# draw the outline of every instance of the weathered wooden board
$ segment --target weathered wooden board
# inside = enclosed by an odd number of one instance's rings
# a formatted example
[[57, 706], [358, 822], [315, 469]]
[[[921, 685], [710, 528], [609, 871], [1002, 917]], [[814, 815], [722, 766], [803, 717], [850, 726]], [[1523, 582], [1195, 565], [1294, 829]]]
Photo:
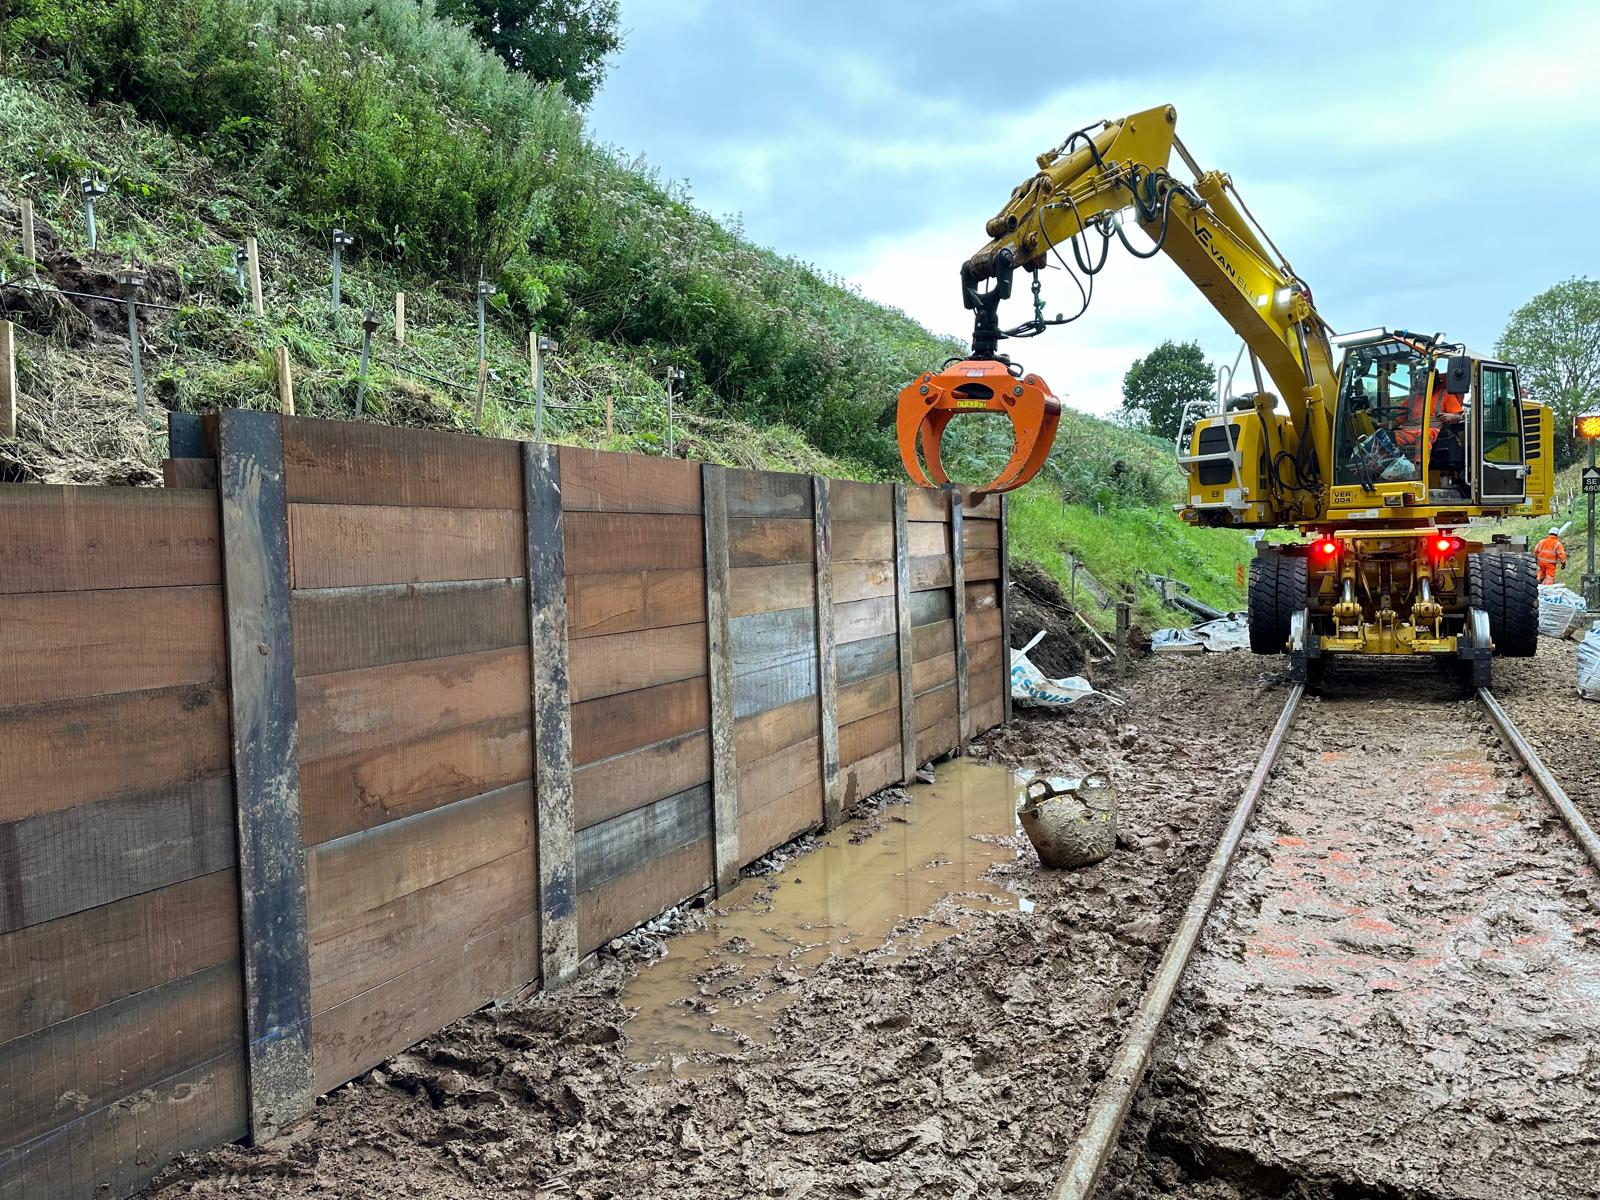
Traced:
[[912, 677], [913, 663], [912, 571], [908, 545], [909, 533], [907, 487], [895, 484], [893, 499], [896, 556], [895, 567], [895, 592], [897, 611], [897, 628], [895, 646], [895, 667], [900, 688], [899, 698], [901, 767], [898, 779], [909, 784], [914, 778], [918, 764], [915, 755], [915, 733], [912, 722], [913, 681]]
[[213, 585], [0, 595], [0, 704], [17, 705], [186, 684], [219, 684], [225, 674], [221, 590]]
[[912, 635], [912, 663], [919, 662], [955, 651], [954, 622], [946, 620], [925, 625], [915, 628]]
[[574, 511], [564, 518], [564, 554], [566, 575], [611, 574], [641, 571], [703, 569], [703, 535], [701, 517], [690, 514], [640, 514]]
[[896, 670], [898, 659], [898, 633], [841, 645], [836, 649], [836, 664], [838, 683], [841, 688], [867, 678]]
[[805, 698], [817, 696], [818, 687], [816, 654], [813, 646], [810, 656], [753, 669], [736, 675], [732, 681], [733, 713], [736, 720]]
[[117, 797], [141, 795], [226, 773], [229, 768], [228, 707], [224, 691], [218, 686], [187, 684], [164, 688], [0, 708], [0, 823]]
[[0, 938], [0, 1045], [174, 979], [186, 977], [223, 962], [237, 960], [239, 941], [237, 878], [232, 869], [225, 869], [20, 930]]
[[0, 932], [24, 928], [223, 869], [236, 861], [232, 778], [224, 768], [223, 773], [150, 792], [56, 810], [0, 826]]
[[813, 530], [811, 521], [786, 518], [729, 517], [728, 521], [729, 561], [731, 567], [750, 567], [812, 562], [813, 552]]
[[572, 703], [576, 703], [705, 675], [707, 670], [707, 625], [695, 624], [577, 639], [569, 647]]
[[1010, 583], [1009, 540], [1009, 502], [1003, 494], [1000, 499], [998, 525], [1000, 533], [999, 557], [1000, 561], [1000, 578], [997, 586], [998, 598], [1002, 616], [1002, 676], [1005, 681], [1003, 688], [1001, 720], [1007, 724], [1011, 721], [1013, 713], [1013, 697], [1010, 682], [1010, 652], [1012, 633]]
[[[534, 847], [529, 846], [423, 888], [411, 891], [378, 908], [361, 912], [318, 931], [311, 944], [313, 1014], [321, 1013], [391, 979], [402, 976], [534, 912], [537, 904], [537, 874]], [[524, 972], [538, 960], [531, 957], [524, 966]]]
[[92, 590], [220, 584], [221, 580], [219, 516], [215, 495], [197, 491], [118, 487], [46, 487], [30, 484], [0, 484], [0, 587], [0, 593]]
[[913, 593], [911, 600], [911, 620], [914, 627], [952, 619], [953, 615], [952, 593], [947, 589], [940, 589]]
[[836, 563], [834, 570], [834, 597], [836, 604], [870, 598], [894, 595], [895, 583], [894, 564], [892, 560], [874, 562], [862, 561]]
[[919, 762], [927, 762], [953, 752], [957, 749], [959, 741], [956, 719], [953, 712], [950, 716], [943, 718], [927, 728], [919, 730], [915, 736], [916, 757]]
[[7, 1082], [0, 1090], [0, 1146], [12, 1147], [61, 1125], [63, 1100], [84, 1112], [134, 1094], [188, 1068], [239, 1048], [242, 1042], [242, 978], [237, 960], [229, 960], [179, 979], [167, 981], [0, 1046], [0, 1078]]
[[833, 512], [836, 522], [892, 522], [892, 485], [834, 479], [830, 481], [833, 492]]
[[533, 755], [529, 713], [525, 704], [521, 711], [457, 727], [416, 734], [382, 745], [301, 764], [302, 838], [309, 846], [508, 786], [533, 777]]
[[812, 512], [811, 478], [805, 475], [728, 468], [726, 472], [727, 508], [729, 518], [760, 517], [782, 517], [803, 518], [809, 523]]
[[1001, 696], [997, 695], [981, 701], [975, 700], [970, 718], [969, 730], [975, 735], [1002, 723], [1003, 715], [1003, 705]]
[[655, 916], [665, 909], [712, 887], [714, 878], [712, 839], [708, 837], [667, 854], [644, 862], [626, 873], [578, 895], [579, 945], [584, 954], [589, 952]]
[[699, 677], [573, 704], [572, 712], [574, 762], [581, 765], [707, 727], [711, 721], [707, 679]]
[[242, 1053], [231, 1049], [207, 1061], [185, 1068], [139, 1090], [135, 1101], [125, 1097], [86, 1112], [74, 1112], [72, 1120], [17, 1147], [0, 1151], [0, 1198], [8, 1200], [75, 1200], [79, 1197], [126, 1196], [138, 1191], [177, 1154], [206, 1151], [243, 1137], [247, 1131], [245, 1070]]
[[163, 486], [168, 488], [213, 490], [217, 485], [216, 461], [209, 458], [167, 458], [162, 460]]
[[957, 657], [952, 651], [915, 662], [912, 669], [912, 691], [917, 695], [954, 680], [957, 672]]
[[847, 808], [875, 792], [899, 782], [902, 777], [902, 752], [897, 732], [894, 743], [883, 750], [850, 764], [841, 767], [841, 802]]
[[891, 671], [841, 687], [839, 691], [838, 718], [840, 727], [898, 706], [899, 698], [899, 683], [897, 674]]
[[850, 561], [871, 561], [886, 562], [892, 560], [894, 554], [893, 529], [886, 511], [885, 519], [872, 522], [837, 520], [833, 523], [834, 545], [834, 559], [839, 562]]
[[813, 563], [803, 562], [760, 567], [735, 567], [730, 569], [730, 616], [734, 618], [815, 605], [816, 583]]
[[816, 699], [807, 697], [734, 721], [734, 748], [736, 761], [742, 763], [752, 762], [802, 741], [820, 735], [819, 710]]
[[1000, 539], [998, 522], [994, 520], [971, 518], [970, 513], [964, 521], [963, 532], [963, 548], [969, 552], [984, 549], [998, 549]]
[[575, 827], [581, 830], [711, 781], [710, 736], [703, 729], [576, 768], [573, 777]]
[[1001, 506], [1004, 499], [1004, 494], [991, 493], [984, 496], [976, 504], [970, 503], [964, 505], [965, 516], [969, 519], [997, 520], [1001, 514]]
[[[812, 737], [752, 762], [739, 762], [738, 767], [738, 802], [741, 813], [753, 811], [788, 794], [806, 780], [821, 780], [820, 738]], [[816, 819], [821, 819], [820, 809]]]
[[632, 870], [640, 863], [670, 855], [674, 851], [699, 842], [712, 834], [712, 806], [710, 784], [702, 784], [580, 830], [577, 840], [577, 885], [579, 892], [589, 891]]
[[814, 609], [808, 607], [782, 610], [733, 618], [730, 624], [731, 646], [735, 677], [751, 674], [770, 666], [798, 661], [816, 661], [816, 615]]
[[282, 420], [285, 473], [290, 502], [521, 510], [522, 504], [521, 453], [517, 442], [435, 430], [401, 429], [369, 422], [345, 422], [288, 417]]
[[954, 718], [956, 711], [957, 693], [953, 682], [931, 690], [915, 698], [913, 708], [915, 728], [920, 732], [948, 718]]
[[296, 504], [290, 505], [289, 520], [292, 587], [302, 589], [469, 580], [523, 578], [525, 572], [521, 511], [489, 509], [395, 507], [365, 504]]
[[948, 555], [913, 557], [910, 563], [910, 586], [912, 591], [921, 591], [936, 588], [949, 588], [952, 584], [952, 564]]
[[568, 629], [572, 639], [705, 622], [706, 614], [704, 569], [696, 568], [591, 574], [568, 577], [567, 584]]
[[952, 549], [952, 580], [954, 645], [956, 660], [956, 699], [955, 716], [959, 753], [966, 754], [966, 715], [969, 709], [967, 648], [968, 640], [965, 600], [966, 577], [965, 526], [965, 512], [958, 500], [952, 506], [950, 537]]
[[298, 591], [291, 600], [296, 676], [305, 676], [481, 652], [527, 644], [528, 633], [525, 583], [520, 578], [385, 585]]
[[998, 549], [973, 550], [965, 556], [965, 577], [968, 581], [979, 580], [997, 580], [1000, 576], [1000, 561]]
[[913, 520], [908, 523], [908, 541], [909, 553], [913, 559], [927, 557], [948, 556], [950, 547], [949, 530], [943, 522], [926, 522]]
[[444, 950], [437, 957], [313, 1017], [312, 1022], [316, 1088], [327, 1092], [498, 996], [505, 995], [528, 981], [528, 964], [538, 962], [537, 918], [531, 914], [461, 947]]
[[[1003, 679], [997, 670], [987, 670], [980, 676], [975, 675], [969, 682], [969, 696], [972, 708], [992, 700], [1001, 698]], [[998, 646], [998, 641], [987, 644]], [[978, 728], [987, 728], [987, 726], [979, 726]]]
[[740, 812], [739, 821], [741, 855], [748, 863], [803, 833], [820, 828], [823, 822], [822, 785], [818, 777], [806, 781], [787, 794], [757, 808]]
[[969, 612], [966, 618], [966, 636], [969, 643], [993, 640], [998, 641], [1001, 635], [1001, 614], [997, 606], [982, 609], [976, 613]]
[[315, 1096], [310, 1063], [309, 980], [305, 867], [300, 821], [298, 734], [290, 605], [291, 543], [280, 418], [268, 413], [224, 409], [218, 416], [218, 486], [223, 548], [231, 750], [235, 795], [244, 997], [244, 1027], [252, 1140], [258, 1143], [274, 1138], [280, 1128], [311, 1110]]
[[997, 609], [999, 605], [997, 581], [968, 581], [964, 589], [966, 609], [969, 614], [975, 614], [988, 609]]
[[998, 638], [974, 643], [969, 649], [968, 668], [976, 687], [977, 680], [985, 676], [992, 676], [996, 687], [1007, 677], [1007, 672], [1002, 666], [1002, 640]]
[[694, 461], [598, 451], [561, 445], [559, 449], [563, 507], [566, 512], [587, 511], [670, 514], [698, 514], [702, 508], [700, 464]]
[[880, 751], [900, 744], [901, 724], [899, 708], [897, 704], [874, 715], [842, 726], [840, 732], [840, 761], [848, 763], [861, 761]]
[[711, 464], [702, 465], [702, 492], [704, 499], [703, 544], [707, 591], [708, 632], [707, 649], [712, 741], [713, 876], [718, 896], [736, 886], [739, 865], [734, 726], [737, 708], [732, 669], [732, 635], [729, 603], [730, 541], [726, 470]]
[[307, 851], [307, 877], [312, 940], [360, 913], [378, 908], [407, 893], [434, 884], [517, 851], [532, 843], [533, 803], [532, 784], [522, 783], [322, 844]]
[[830, 830], [842, 821], [838, 773], [839, 767], [838, 738], [838, 692], [834, 621], [836, 614], [833, 584], [833, 524], [830, 480], [820, 475], [812, 478], [816, 586], [814, 623], [817, 633], [820, 748], [824, 825]]
[[907, 519], [912, 522], [947, 522], [949, 518], [949, 506], [948, 493], [935, 489], [906, 486], [906, 499]]
[[300, 758], [305, 764], [426, 736], [446, 730], [527, 713], [530, 679], [526, 649], [515, 646], [502, 649], [311, 676], [297, 680], [296, 695], [300, 718]]
[[896, 604], [892, 594], [875, 598], [835, 604], [833, 612], [833, 627], [836, 646], [894, 633], [896, 629]]

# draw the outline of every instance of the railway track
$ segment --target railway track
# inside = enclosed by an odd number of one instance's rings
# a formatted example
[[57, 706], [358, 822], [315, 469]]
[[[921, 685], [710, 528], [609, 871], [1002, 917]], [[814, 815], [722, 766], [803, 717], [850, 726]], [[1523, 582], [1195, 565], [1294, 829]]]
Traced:
[[[1326, 1092], [1312, 1104], [1333, 1131], [1297, 1135], [1313, 1159], [1344, 1158], [1367, 1183], [1381, 1175], [1384, 1159], [1407, 1155], [1387, 1126], [1421, 1128], [1438, 1113], [1483, 1106], [1498, 1120], [1550, 1122], [1530, 1096], [1553, 1092], [1552, 1106], [1582, 1112], [1600, 1099], [1600, 1066], [1586, 1055], [1600, 1025], [1600, 888], [1585, 880], [1584, 859], [1600, 872], [1600, 840], [1488, 689], [1478, 691], [1476, 704], [1428, 704], [1428, 697], [1340, 697], [1312, 705], [1298, 686], [1291, 693], [1088, 1113], [1080, 1136], [1050, 1195], [1052, 1200], [1090, 1200], [1110, 1159], [1187, 973], [1201, 993], [1221, 997], [1218, 1009], [1196, 1020], [1198, 1047], [1220, 1035], [1241, 1042], [1198, 1069], [1249, 1074], [1256, 1059], [1262, 1078], [1238, 1084], [1238, 1103], [1295, 1105], [1294, 1068], [1326, 1057]], [[1405, 1052], [1372, 1046], [1373, 1016], [1415, 996], [1427, 997], [1398, 1017], [1439, 1042], [1408, 1065]], [[1462, 1063], [1484, 1043], [1500, 1045], [1507, 1061], [1484, 1076]], [[1405, 1162], [1402, 1195], [1429, 1195], [1427, 1162]], [[1593, 1196], [1600, 1196], [1600, 1144], [1587, 1134], [1575, 1170], [1592, 1169]], [[1366, 1084], [1343, 1078], [1350, 1053], [1384, 1060]], [[1472, 1076], [1471, 1094], [1441, 1100], [1433, 1083], [1455, 1072]], [[1491, 1169], [1483, 1190], [1460, 1195], [1560, 1195], [1496, 1183]], [[1447, 1121], [1428, 1137], [1449, 1157], [1464, 1132]], [[1378, 1106], [1341, 1102], [1366, 1089], [1389, 1098]], [[1479, 986], [1482, 969], [1531, 977]], [[1252, 826], [1265, 797], [1274, 810], [1267, 832]], [[1249, 880], [1237, 880], [1240, 845], [1249, 845]], [[1493, 1037], [1478, 1037], [1463, 1013], [1480, 1018]], [[1575, 1047], [1564, 1022], [1589, 1031]], [[1518, 1020], [1550, 1001], [1560, 1011]], [[1267, 1032], [1248, 1029], [1258, 1015]]]

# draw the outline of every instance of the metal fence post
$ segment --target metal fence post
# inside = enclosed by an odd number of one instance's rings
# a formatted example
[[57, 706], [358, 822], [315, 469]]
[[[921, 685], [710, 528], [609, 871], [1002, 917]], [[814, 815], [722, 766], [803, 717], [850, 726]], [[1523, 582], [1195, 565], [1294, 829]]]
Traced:
[[26, 272], [31, 275], [35, 272], [36, 262], [34, 207], [31, 199], [23, 198], [20, 202], [21, 240], [22, 255], [27, 262]]
[[341, 228], [335, 228], [332, 235], [332, 302], [335, 321], [339, 318], [341, 303], [342, 265], [342, 254], [344, 249], [354, 246], [355, 237]]
[[145, 275], [130, 263], [118, 272], [117, 279], [125, 298], [132, 375], [139, 418], [143, 421], [146, 413], [140, 337], [137, 318], [137, 293], [146, 281]]
[[16, 433], [17, 389], [15, 366], [15, 336], [13, 323], [7, 320], [0, 320], [0, 437], [14, 437]]
[[109, 186], [96, 175], [84, 175], [80, 180], [80, 188], [85, 214], [88, 238], [88, 248], [92, 251], [96, 250], [98, 245], [98, 234], [95, 213], [95, 201], [109, 192]]
[[363, 414], [367, 387], [367, 379], [370, 360], [370, 354], [373, 335], [381, 324], [377, 310], [368, 307], [364, 312], [362, 326], [363, 334], [359, 368], [356, 410], [358, 415]]
[[666, 434], [666, 457], [675, 457], [674, 428], [674, 383], [681, 384], [685, 377], [683, 369], [671, 365], [666, 372], [666, 393], [667, 411]]

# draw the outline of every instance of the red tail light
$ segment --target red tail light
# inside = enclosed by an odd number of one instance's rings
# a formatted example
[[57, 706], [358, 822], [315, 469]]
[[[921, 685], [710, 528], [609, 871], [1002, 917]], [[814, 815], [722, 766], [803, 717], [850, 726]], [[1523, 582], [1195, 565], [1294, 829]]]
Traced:
[[1435, 558], [1442, 559], [1454, 557], [1464, 548], [1465, 543], [1462, 538], [1449, 535], [1439, 535], [1429, 540], [1429, 548]]
[[1314, 542], [1312, 548], [1313, 556], [1320, 561], [1329, 562], [1336, 558], [1339, 552], [1339, 543], [1331, 538], [1322, 538]]

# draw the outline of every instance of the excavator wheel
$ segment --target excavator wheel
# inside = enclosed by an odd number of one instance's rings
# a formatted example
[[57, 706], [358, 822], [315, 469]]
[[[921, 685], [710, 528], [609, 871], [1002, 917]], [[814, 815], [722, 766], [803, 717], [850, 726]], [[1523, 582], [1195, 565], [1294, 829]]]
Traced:
[[1497, 654], [1507, 657], [1532, 657], [1537, 651], [1539, 600], [1537, 566], [1531, 554], [1480, 553], [1471, 556], [1467, 562], [1468, 593], [1472, 604], [1487, 612], [1491, 637]]
[[1257, 654], [1281, 654], [1285, 652], [1290, 634], [1290, 626], [1293, 615], [1305, 608], [1308, 594], [1308, 570], [1305, 558], [1274, 554], [1256, 556], [1249, 570], [1247, 616], [1251, 651]]

